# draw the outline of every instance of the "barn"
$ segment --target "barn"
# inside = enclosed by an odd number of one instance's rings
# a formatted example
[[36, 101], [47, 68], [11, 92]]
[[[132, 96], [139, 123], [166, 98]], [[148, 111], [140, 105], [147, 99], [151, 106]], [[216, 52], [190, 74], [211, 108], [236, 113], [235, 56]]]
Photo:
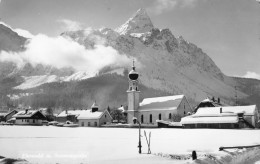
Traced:
[[259, 119], [259, 114], [256, 105], [251, 105], [247, 106], [236, 106], [214, 107], [209, 107], [199, 108], [195, 114], [185, 117], [181, 119], [181, 123], [184, 127], [185, 128], [223, 128], [227, 129], [236, 128], [256, 128], [258, 127], [257, 123]]

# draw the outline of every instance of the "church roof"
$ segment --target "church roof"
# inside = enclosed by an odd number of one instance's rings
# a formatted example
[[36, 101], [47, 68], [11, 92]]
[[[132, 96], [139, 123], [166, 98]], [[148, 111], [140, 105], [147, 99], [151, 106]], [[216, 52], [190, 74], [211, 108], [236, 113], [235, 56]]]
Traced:
[[175, 95], [173, 96], [156, 97], [152, 98], [145, 98], [139, 105], [139, 111], [146, 111], [163, 110], [173, 110], [177, 109], [182, 100], [185, 96], [183, 95]]

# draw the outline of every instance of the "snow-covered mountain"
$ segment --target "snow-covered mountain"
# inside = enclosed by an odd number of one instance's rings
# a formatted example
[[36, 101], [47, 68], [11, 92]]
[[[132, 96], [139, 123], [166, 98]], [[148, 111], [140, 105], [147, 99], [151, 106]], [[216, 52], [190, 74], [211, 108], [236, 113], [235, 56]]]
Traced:
[[[135, 57], [138, 61], [137, 69], [140, 73], [140, 82], [149, 88], [159, 89], [172, 94], [178, 94], [183, 93], [195, 101], [199, 101], [208, 96], [222, 97], [228, 101], [232, 101], [236, 92], [234, 88], [235, 82], [232, 78], [225, 76], [208, 55], [203, 52], [202, 49], [180, 37], [175, 37], [169, 29], [161, 29], [155, 28], [145, 10], [143, 9], [139, 9], [134, 16], [127, 20], [125, 23], [114, 30], [106, 28], [106, 29], [93, 30], [90, 34], [86, 35], [81, 31], [72, 31], [63, 33], [62, 35], [73, 39], [87, 48], [91, 45], [92, 47], [96, 42], [88, 38], [100, 38], [104, 39], [105, 44], [111, 46], [117, 50], [122, 54], [126, 54], [131, 57]], [[241, 97], [248, 96], [241, 92], [237, 91], [237, 94]]]
[[[144, 9], [139, 9], [135, 14], [122, 25], [115, 29], [106, 28], [96, 29], [84, 29], [76, 31], [66, 31], [61, 34], [64, 38], [71, 39], [82, 45], [87, 49], [95, 49], [95, 45], [109, 46], [117, 50], [119, 54], [126, 55], [130, 58], [134, 58], [138, 61], [136, 63], [137, 70], [140, 74], [140, 84], [146, 88], [144, 95], [148, 96], [157, 95], [150, 93], [160, 91], [160, 94], [185, 94], [191, 102], [198, 102], [209, 96], [220, 97], [222, 101], [228, 104], [234, 103], [235, 95], [242, 99], [247, 99], [248, 95], [245, 88], [248, 82], [242, 83], [241, 80], [224, 75], [211, 58], [200, 48], [194, 44], [187, 41], [182, 37], [177, 37], [168, 29], [159, 29], [154, 26], [150, 18]], [[70, 68], [58, 69], [50, 66], [38, 65], [35, 67], [27, 63], [23, 68], [18, 68], [9, 63], [7, 67], [1, 67], [0, 73], [6, 77], [18, 77], [19, 80], [12, 84], [12, 89], [26, 90], [39, 87], [43, 84], [54, 83], [64, 86], [62, 82], [68, 82], [73, 81], [81, 85], [82, 81], [86, 80], [88, 91], [94, 85], [99, 84], [95, 79], [104, 79], [104, 77], [100, 78], [100, 75], [116, 73], [120, 76], [125, 76], [125, 70], [130, 69], [129, 64], [120, 68], [111, 66], [103, 69], [99, 72], [78, 72]], [[105, 98], [111, 96], [112, 92], [115, 93], [116, 87], [105, 80], [106, 84], [101, 83], [108, 88], [107, 90], [103, 88], [101, 93], [92, 91], [94, 95], [82, 95], [82, 97], [86, 97], [94, 99], [96, 97], [103, 97], [104, 102], [99, 104], [111, 104], [112, 101], [114, 106], [121, 105], [125, 95], [121, 95], [119, 102]], [[23, 41], [18, 47], [24, 47], [25, 42], [25, 38], [19, 36], [13, 44], [13, 39], [7, 40], [5, 47], [0, 47], [0, 51], [5, 50], [8, 45], [15, 45]], [[12, 33], [11, 29], [6, 29], [0, 25], [0, 35], [7, 35], [12, 37], [18, 35]], [[127, 86], [122, 88], [125, 84], [120, 77], [117, 86], [121, 86], [120, 90], [126, 90]], [[22, 51], [22, 49], [13, 48], [12, 51]], [[260, 86], [260, 82], [254, 82], [255, 86]], [[74, 83], [71, 86], [75, 87], [74, 93], [77, 89]], [[238, 91], [234, 88], [239, 84]], [[0, 65], [6, 65], [6, 63], [1, 63]], [[150, 87], [151, 92], [147, 93]], [[94, 80], [95, 83], [89, 82]], [[92, 80], [88, 81], [89, 77]], [[2, 72], [9, 72], [4, 74]], [[124, 94], [124, 92], [119, 93]]]

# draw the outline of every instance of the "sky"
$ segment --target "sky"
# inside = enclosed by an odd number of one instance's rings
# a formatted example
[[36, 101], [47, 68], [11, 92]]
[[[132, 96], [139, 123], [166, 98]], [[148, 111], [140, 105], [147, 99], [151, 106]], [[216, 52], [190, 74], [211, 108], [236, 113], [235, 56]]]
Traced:
[[2, 21], [26, 35], [34, 34], [32, 35], [43, 34], [51, 37], [55, 37], [67, 30], [71, 30], [89, 28], [97, 29], [103, 27], [108, 27], [113, 29], [121, 25], [129, 18], [140, 8], [145, 8], [149, 15], [155, 27], [162, 29], [169, 28], [175, 36], [183, 36], [185, 40], [195, 44], [211, 57], [224, 74], [232, 76], [250, 77], [260, 79], [260, 3], [255, 0], [155, 0], [0, 0], [0, 17]]

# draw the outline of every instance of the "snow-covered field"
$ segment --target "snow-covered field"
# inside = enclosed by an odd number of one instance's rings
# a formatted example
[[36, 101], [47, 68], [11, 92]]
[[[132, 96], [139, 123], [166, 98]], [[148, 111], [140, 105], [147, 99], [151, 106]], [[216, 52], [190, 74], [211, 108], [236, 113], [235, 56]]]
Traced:
[[[0, 126], [0, 156], [12, 158], [22, 158], [33, 163], [108, 163], [181, 163], [191, 163], [191, 160], [174, 160], [156, 155], [157, 153], [181, 155], [190, 154], [193, 150], [197, 151], [198, 156], [208, 154], [214, 155], [215, 157], [224, 156], [231, 152], [224, 151], [218, 152], [219, 146], [235, 146], [260, 144], [260, 130], [235, 130], [213, 129], [142, 129], [142, 155], [138, 154], [138, 129], [130, 128], [85, 128], [87, 127], [72, 128], [45, 126], [38, 127], [36, 126]], [[151, 132], [151, 148], [152, 154], [146, 154], [148, 150], [143, 130], [146, 130], [147, 133]], [[257, 155], [252, 151], [251, 156]], [[260, 161], [260, 153], [259, 156], [257, 160]]]

